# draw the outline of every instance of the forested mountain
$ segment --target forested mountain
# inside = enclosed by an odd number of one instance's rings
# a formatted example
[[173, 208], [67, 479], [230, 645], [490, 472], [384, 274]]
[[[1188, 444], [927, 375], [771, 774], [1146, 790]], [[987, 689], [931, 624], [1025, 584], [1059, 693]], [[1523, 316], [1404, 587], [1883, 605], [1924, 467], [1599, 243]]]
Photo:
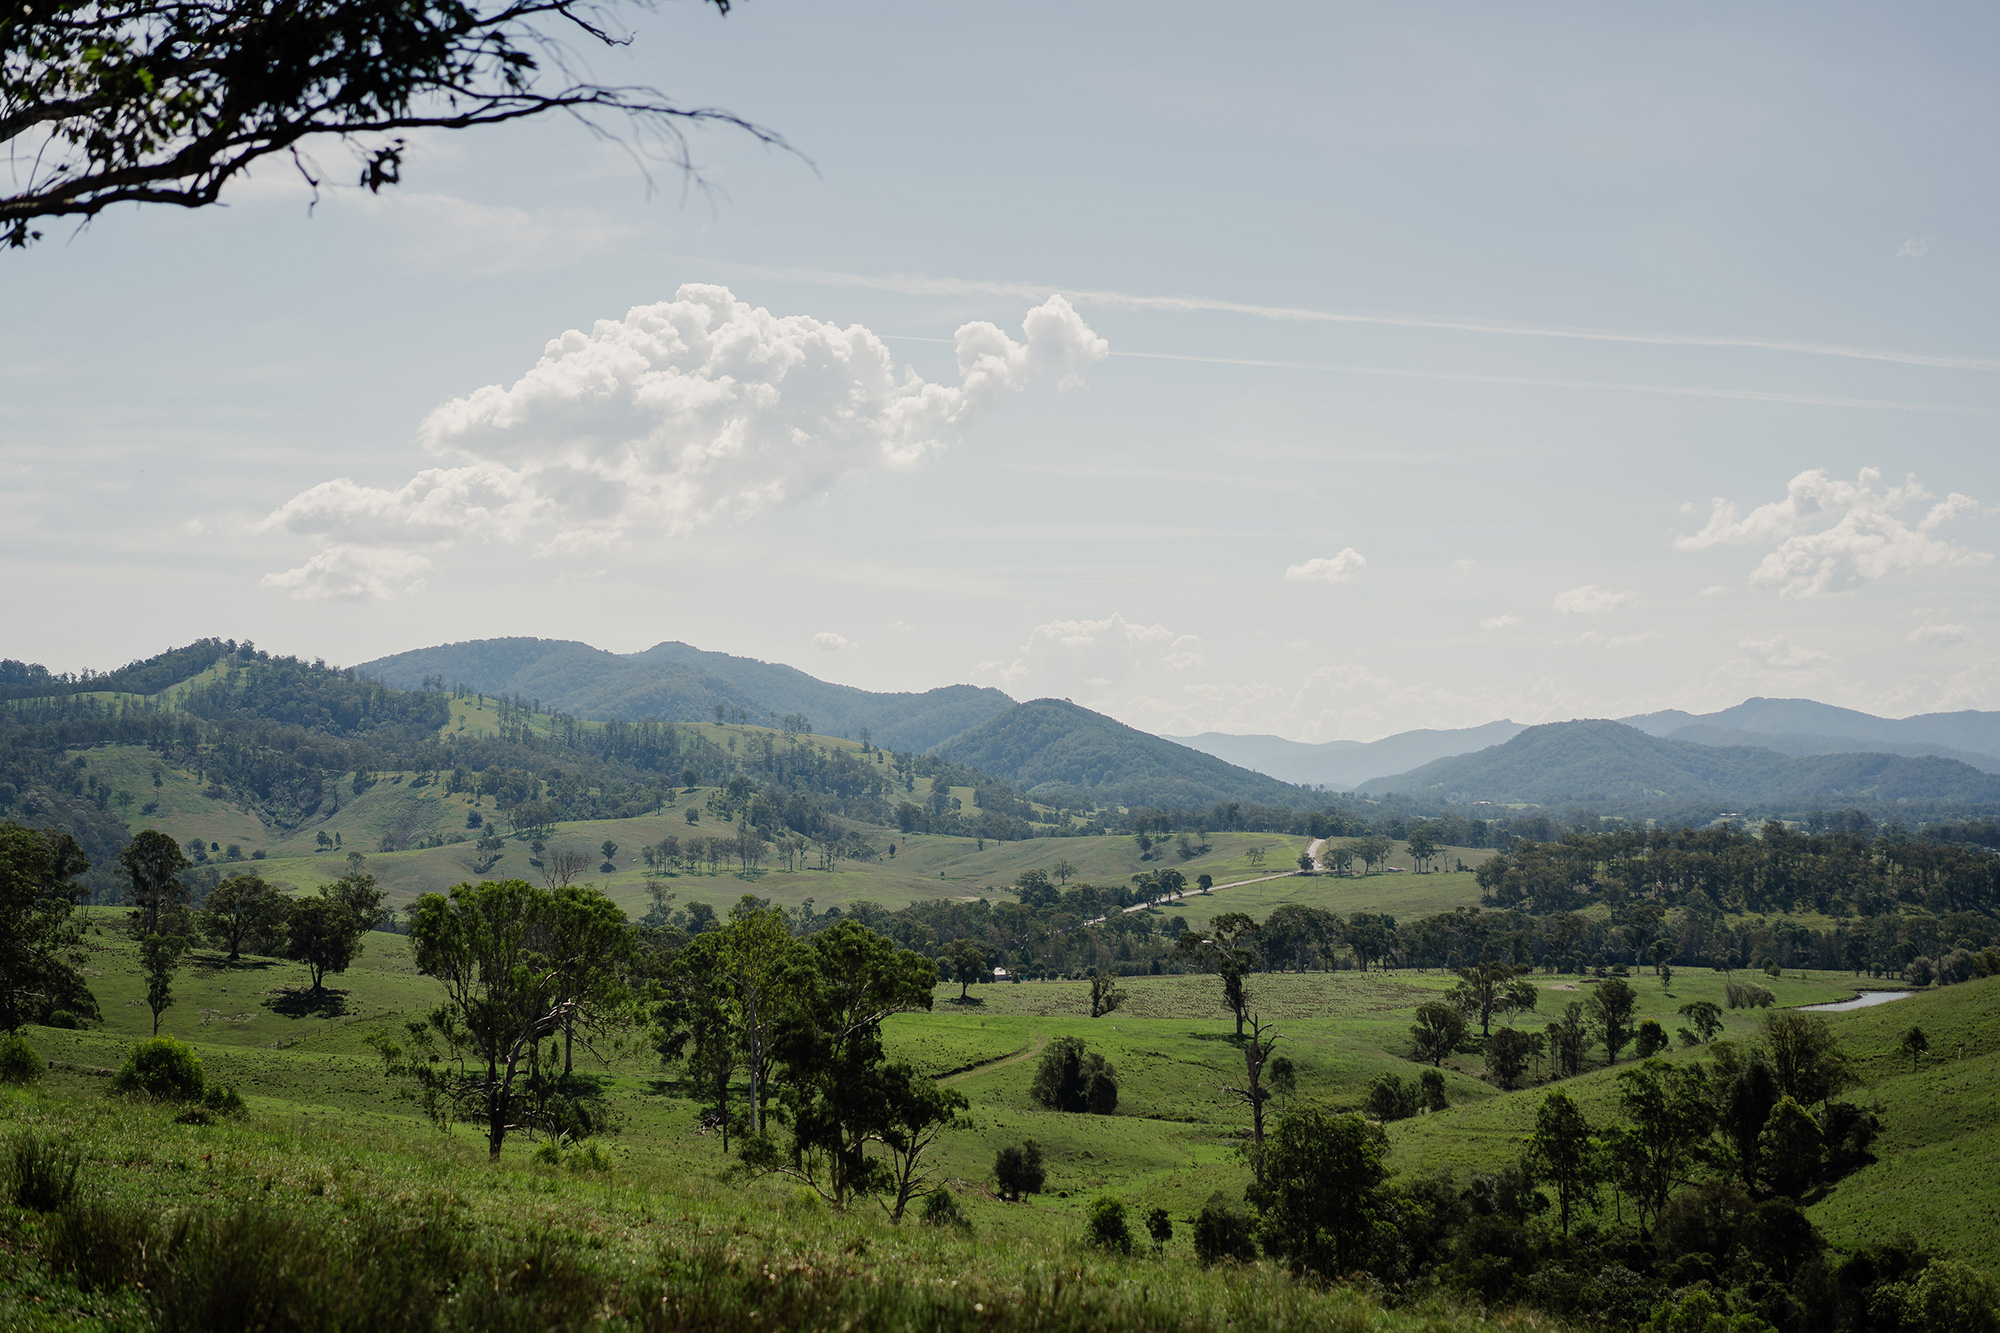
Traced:
[[1342, 740], [1310, 744], [1268, 735], [1231, 735], [1209, 732], [1194, 736], [1166, 736], [1169, 740], [1288, 782], [1350, 791], [1373, 777], [1401, 772], [1441, 758], [1465, 754], [1506, 741], [1526, 728], [1504, 719], [1473, 728], [1407, 731], [1369, 742]]
[[1713, 745], [1757, 745], [1795, 755], [1866, 752], [1955, 758], [1988, 772], [2000, 772], [2000, 712], [1965, 711], [1923, 714], [1896, 720], [1804, 699], [1770, 699], [1758, 697], [1708, 715], [1671, 710], [1619, 719], [1653, 736]]
[[1063, 700], [1043, 699], [1019, 705], [986, 721], [937, 748], [938, 756], [1011, 781], [1036, 801], [1072, 807], [1106, 803], [1184, 809], [1234, 801], [1282, 806], [1313, 804], [1314, 794], [1132, 727]]
[[428, 680], [493, 695], [514, 696], [592, 720], [713, 721], [720, 706], [728, 717], [777, 726], [788, 717], [806, 719], [816, 732], [859, 737], [865, 730], [874, 742], [893, 749], [926, 750], [1014, 704], [999, 690], [957, 684], [919, 693], [877, 693], [825, 682], [789, 666], [700, 650], [680, 642], [664, 642], [637, 654], [619, 655], [573, 641], [503, 638], [430, 647], [381, 658], [356, 667], [358, 674], [404, 689], [418, 689]]
[[1854, 753], [1799, 758], [1756, 747], [1719, 748], [1657, 737], [1615, 721], [1590, 720], [1531, 727], [1506, 743], [1470, 755], [1436, 761], [1410, 772], [1364, 783], [1364, 791], [1430, 796], [1449, 801], [1551, 804], [1577, 802], [1633, 808], [1660, 802], [1704, 802], [1803, 809], [1905, 802], [1984, 806], [2000, 803], [2000, 778], [1951, 759]]

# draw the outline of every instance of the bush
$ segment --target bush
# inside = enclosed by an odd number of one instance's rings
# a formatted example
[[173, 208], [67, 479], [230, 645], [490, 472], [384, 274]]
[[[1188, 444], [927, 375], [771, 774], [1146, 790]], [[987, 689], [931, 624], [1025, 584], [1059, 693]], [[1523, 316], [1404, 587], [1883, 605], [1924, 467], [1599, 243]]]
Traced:
[[1759, 983], [1730, 980], [1725, 983], [1725, 995], [1729, 1009], [1770, 1007], [1775, 1001], [1775, 993]]
[[8, 1147], [6, 1162], [10, 1193], [15, 1207], [38, 1212], [53, 1212], [68, 1206], [75, 1196], [81, 1154], [52, 1140], [25, 1133], [13, 1138]]
[[1076, 1037], [1061, 1037], [1050, 1043], [1043, 1054], [1030, 1088], [1031, 1095], [1040, 1104], [1053, 1110], [1107, 1115], [1115, 1111], [1118, 1095], [1115, 1070], [1101, 1055], [1088, 1052], [1083, 1042]]
[[1125, 1204], [1114, 1196], [1105, 1195], [1093, 1200], [1089, 1209], [1086, 1226], [1086, 1241], [1093, 1246], [1129, 1254], [1133, 1246], [1133, 1239], [1127, 1222]]
[[29, 1084], [41, 1079], [44, 1069], [43, 1061], [21, 1033], [0, 1034], [0, 1083], [13, 1084]]
[[114, 1092], [129, 1095], [142, 1095], [157, 1101], [182, 1102], [200, 1102], [206, 1088], [201, 1062], [189, 1046], [171, 1037], [158, 1037], [141, 1041], [135, 1045], [124, 1064], [112, 1080], [111, 1087]]
[[1172, 1219], [1164, 1207], [1154, 1206], [1146, 1214], [1146, 1225], [1148, 1233], [1155, 1245], [1156, 1252], [1163, 1253], [1165, 1246], [1172, 1240], [1173, 1228]]
[[971, 1231], [971, 1223], [960, 1207], [956, 1198], [947, 1187], [941, 1185], [926, 1195], [920, 1214], [921, 1223], [935, 1227]]
[[1040, 1146], [1031, 1139], [1022, 1145], [1003, 1147], [996, 1156], [994, 1168], [997, 1190], [1003, 1199], [1018, 1201], [1027, 1195], [1041, 1192], [1046, 1181]]
[[1232, 1203], [1220, 1191], [1210, 1197], [1198, 1214], [1194, 1224], [1193, 1241], [1197, 1260], [1205, 1267], [1226, 1261], [1253, 1262], [1257, 1255], [1253, 1236], [1254, 1224], [1248, 1212]]
[[1663, 1027], [1657, 1020], [1647, 1019], [1641, 1023], [1636, 1033], [1635, 1050], [1637, 1057], [1642, 1060], [1651, 1058], [1669, 1045], [1670, 1041]]
[[1420, 1089], [1418, 1085], [1405, 1085], [1398, 1073], [1386, 1072], [1377, 1076], [1371, 1083], [1365, 1105], [1369, 1116], [1385, 1123], [1414, 1116], [1418, 1112]]

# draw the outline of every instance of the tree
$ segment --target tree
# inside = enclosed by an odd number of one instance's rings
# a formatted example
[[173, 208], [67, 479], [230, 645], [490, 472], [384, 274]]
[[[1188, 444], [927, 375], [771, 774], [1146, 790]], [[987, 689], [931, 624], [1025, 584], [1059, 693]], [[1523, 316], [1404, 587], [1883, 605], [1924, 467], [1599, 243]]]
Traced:
[[896, 1062], [881, 1071], [882, 1112], [876, 1136], [890, 1156], [887, 1174], [890, 1203], [886, 1205], [892, 1224], [899, 1224], [909, 1203], [931, 1179], [926, 1160], [929, 1152], [946, 1130], [967, 1125], [964, 1115], [970, 1101], [959, 1091], [920, 1074], [905, 1062]]
[[1429, 829], [1420, 828], [1410, 830], [1406, 843], [1407, 850], [1415, 862], [1419, 873], [1424, 873], [1427, 869], [1429, 861], [1437, 855], [1440, 849]]
[[961, 938], [951, 945], [945, 956], [946, 971], [950, 979], [958, 982], [961, 986], [960, 1003], [966, 1002], [969, 985], [984, 980], [988, 974], [988, 966], [984, 952], [970, 940]]
[[1360, 969], [1365, 973], [1371, 960], [1384, 959], [1391, 952], [1395, 931], [1394, 919], [1384, 915], [1370, 912], [1355, 912], [1349, 916], [1342, 933], [1344, 940], [1353, 951]]
[[313, 992], [322, 992], [325, 975], [346, 971], [359, 951], [360, 929], [351, 913], [338, 903], [323, 896], [294, 899], [288, 916], [286, 936], [279, 956], [307, 965]]
[[1086, 1240], [1092, 1246], [1129, 1254], [1134, 1244], [1122, 1200], [1106, 1194], [1093, 1200], [1087, 1213]]
[[1353, 845], [1354, 851], [1364, 863], [1367, 873], [1373, 873], [1376, 866], [1385, 862], [1393, 849], [1393, 844], [1389, 838], [1379, 834], [1371, 834], [1358, 839]]
[[[1482, 1036], [1490, 1034], [1490, 1023], [1495, 1008], [1506, 1003], [1509, 995], [1508, 984], [1517, 974], [1511, 963], [1488, 961], [1477, 965], [1457, 969], [1461, 981], [1454, 993], [1454, 999], [1469, 1016], [1476, 1016], [1480, 1024]], [[1528, 998], [1532, 1006], [1532, 993]]]
[[569, 849], [556, 849], [543, 858], [542, 875], [546, 885], [551, 889], [562, 888], [574, 882], [587, 868], [588, 856], [581, 851]]
[[1656, 1020], [1649, 1018], [1637, 1025], [1635, 1040], [1635, 1053], [1638, 1059], [1644, 1060], [1652, 1058], [1671, 1044], [1662, 1025]]
[[619, 845], [613, 840], [606, 838], [599, 847], [604, 858], [600, 868], [604, 873], [614, 873], [616, 868], [614, 859]]
[[1003, 1200], [1019, 1201], [1027, 1195], [1041, 1192], [1046, 1182], [1041, 1147], [1031, 1139], [1020, 1145], [1004, 1147], [997, 1152], [994, 1168], [996, 1191]]
[[1566, 1093], [1559, 1091], [1547, 1095], [1537, 1113], [1536, 1129], [1529, 1142], [1526, 1156], [1532, 1175], [1553, 1187], [1560, 1228], [1567, 1237], [1573, 1217], [1586, 1206], [1593, 1205], [1605, 1172], [1602, 1147], [1582, 1111]]
[[1075, 1113], [1110, 1114], [1116, 1109], [1118, 1091], [1115, 1070], [1099, 1053], [1089, 1052], [1081, 1040], [1074, 1037], [1060, 1037], [1050, 1042], [1044, 1050], [1030, 1087], [1031, 1097], [1039, 1104], [1052, 1110]]
[[1913, 1073], [1916, 1070], [1921, 1056], [1928, 1052], [1929, 1046], [1928, 1037], [1920, 1026], [1912, 1026], [1901, 1037], [1899, 1043], [1901, 1049], [1911, 1057]]
[[1773, 1109], [1759, 1137], [1759, 1154], [1763, 1173], [1778, 1193], [1796, 1198], [1817, 1182], [1825, 1150], [1825, 1144], [1819, 1123], [1791, 1096], [1782, 1096]]
[[1253, 919], [1241, 911], [1220, 914], [1210, 924], [1206, 938], [1188, 930], [1180, 936], [1176, 950], [1215, 972], [1223, 982], [1224, 1002], [1233, 1012], [1236, 1023], [1236, 1037], [1242, 1038], [1249, 998], [1245, 977], [1255, 965], [1254, 942], [1262, 927]]
[[1245, 1081], [1240, 1085], [1224, 1085], [1218, 1090], [1244, 1104], [1250, 1111], [1252, 1119], [1252, 1142], [1250, 1152], [1253, 1173], [1261, 1179], [1263, 1167], [1263, 1150], [1265, 1139], [1265, 1105], [1275, 1092], [1264, 1084], [1263, 1073], [1279, 1035], [1271, 1031], [1253, 1014], [1251, 1035], [1243, 1045], [1245, 1061]]
[[1148, 1210], [1145, 1220], [1147, 1231], [1154, 1244], [1156, 1255], [1163, 1255], [1166, 1245], [1171, 1241], [1173, 1233], [1173, 1225], [1171, 1217], [1165, 1208], [1157, 1205]]
[[553, 891], [543, 926], [543, 948], [562, 970], [560, 985], [575, 1002], [563, 1019], [563, 1074], [573, 1073], [572, 1044], [578, 1022], [588, 1023], [587, 1031], [607, 1026], [623, 1026], [628, 1019], [632, 997], [624, 982], [633, 956], [634, 935], [623, 910], [594, 887], [569, 885]]
[[577, 976], [576, 960], [551, 951], [549, 920], [554, 911], [554, 895], [520, 880], [455, 885], [448, 895], [424, 894], [412, 906], [408, 928], [418, 970], [444, 986], [445, 1002], [423, 1020], [407, 1024], [411, 1047], [402, 1048], [381, 1031], [369, 1037], [391, 1074], [417, 1083], [426, 1109], [441, 1126], [456, 1118], [483, 1125], [491, 1156], [498, 1156], [509, 1132], [524, 1128], [559, 1134], [575, 1131], [590, 1093], [571, 1082], [555, 1083], [528, 1072], [535, 1045], [559, 1032], [565, 1019], [589, 1001], [569, 991]]
[[1620, 1187], [1638, 1204], [1643, 1227], [1648, 1218], [1656, 1218], [1674, 1190], [1689, 1183], [1707, 1156], [1707, 1147], [1717, 1120], [1706, 1073], [1699, 1065], [1677, 1065], [1651, 1060], [1618, 1075], [1620, 1105], [1630, 1125], [1610, 1135], [1611, 1156]]
[[1315, 868], [1315, 859], [1308, 853], [1302, 851], [1296, 859], [1297, 870], [1302, 874], [1310, 874]]
[[1701, 1000], [1681, 1006], [1678, 1011], [1679, 1015], [1686, 1018], [1701, 1042], [1705, 1043], [1713, 1041], [1723, 1027], [1722, 1009], [1711, 1001]]
[[1789, 1011], [1771, 1015], [1766, 1021], [1762, 1044], [1781, 1093], [1806, 1106], [1820, 1105], [1859, 1080], [1850, 1061], [1823, 1016]]
[[1421, 1109], [1433, 1113], [1448, 1109], [1448, 1104], [1445, 1080], [1439, 1068], [1422, 1071], [1418, 1085], [1418, 1102]]
[[101, 1018], [99, 1007], [80, 969], [86, 957], [82, 930], [73, 920], [76, 899], [83, 891], [75, 881], [90, 865], [74, 838], [65, 832], [38, 832], [12, 822], [0, 823], [0, 1031], [14, 1032], [26, 1024], [47, 1022], [65, 1015], [69, 1024]]
[[1347, 875], [1355, 859], [1354, 850], [1346, 845], [1336, 845], [1329, 839], [1322, 843], [1318, 857], [1321, 867], [1326, 871], [1342, 876]]
[[749, 1130], [754, 1136], [763, 1133], [770, 1045], [796, 977], [793, 968], [801, 961], [800, 946], [792, 937], [782, 909], [759, 907], [754, 900], [746, 897], [732, 912], [717, 941], [717, 975], [730, 997], [732, 1026], [739, 1036], [749, 1080]]
[[1431, 1001], [1419, 1006], [1416, 1011], [1417, 1022], [1410, 1028], [1414, 1049], [1413, 1058], [1441, 1067], [1442, 1060], [1459, 1049], [1466, 1039], [1467, 1025], [1464, 1013], [1458, 1006], [1442, 1001]]
[[1485, 1059], [1488, 1072], [1503, 1089], [1512, 1090], [1526, 1068], [1529, 1056], [1534, 1048], [1534, 1039], [1528, 1034], [1513, 1028], [1504, 1027], [1488, 1036], [1485, 1049]]
[[246, 874], [227, 878], [211, 890], [196, 919], [203, 933], [214, 947], [227, 950], [230, 961], [238, 960], [246, 945], [254, 952], [271, 952], [283, 941], [291, 901], [256, 874]]
[[161, 1017], [172, 1002], [172, 982], [188, 942], [183, 935], [149, 933], [141, 937], [139, 949], [142, 970], [147, 982], [146, 1001], [152, 1013], [153, 1036], [158, 1037]]
[[1363, 1266], [1381, 1209], [1386, 1140], [1381, 1129], [1358, 1116], [1309, 1107], [1295, 1110], [1282, 1117], [1266, 1144], [1264, 1182], [1252, 1186], [1248, 1195], [1260, 1212], [1260, 1233], [1267, 1252], [1282, 1258], [1294, 1273], [1326, 1280]]
[[1075, 866], [1066, 859], [1059, 859], [1048, 873], [1054, 877], [1061, 885], [1066, 886], [1069, 881], [1076, 876], [1078, 872]]
[[1554, 1061], [1564, 1076], [1574, 1076], [1580, 1072], [1590, 1043], [1590, 1030], [1583, 1005], [1573, 1001], [1566, 1005], [1564, 1011], [1546, 1030]]
[[1599, 983], [1589, 999], [1598, 1038], [1605, 1045], [1609, 1063], [1616, 1064], [1620, 1052], [1632, 1038], [1632, 1020], [1638, 997], [1628, 983], [1620, 978], [1613, 977]]
[[1100, 969], [1091, 977], [1091, 1017], [1095, 1018], [1105, 1016], [1122, 1006], [1128, 997], [1126, 992], [1117, 986], [1115, 976], [1107, 970]]
[[288, 155], [310, 185], [321, 178], [306, 153], [312, 140], [333, 138], [356, 150], [360, 184], [373, 191], [399, 182], [408, 130], [499, 124], [552, 111], [566, 112], [605, 134], [593, 116], [624, 116], [636, 146], [689, 169], [682, 125], [707, 122], [729, 123], [770, 144], [777, 136], [723, 111], [677, 107], [657, 90], [599, 85], [577, 79], [563, 35], [616, 46], [625, 42], [600, 14], [585, 14], [558, 0], [527, 0], [479, 7], [459, 0], [310, 0], [276, 7], [243, 0], [174, 4], [153, 0], [114, 6], [83, 0], [54, 0], [45, 6], [17, 6], [0, 31], [0, 143], [25, 167], [11, 195], [0, 197], [0, 229], [13, 248], [39, 239], [34, 220], [66, 216], [88, 218], [119, 203], [170, 204], [193, 209], [217, 202], [226, 183], [269, 155]]
[[1717, 1072], [1729, 1081], [1719, 1100], [1719, 1124], [1723, 1141], [1734, 1160], [1737, 1172], [1745, 1187], [1754, 1189], [1761, 1176], [1761, 1134], [1781, 1094], [1771, 1067], [1761, 1052], [1753, 1052], [1749, 1059], [1733, 1070], [1723, 1069]]
[[[867, 1144], [883, 1140], [895, 1119], [887, 1095], [890, 1079], [881, 1037], [882, 1021], [897, 1013], [931, 1009], [938, 976], [934, 963], [847, 917], [798, 947], [777, 1023], [774, 1052], [783, 1067], [778, 1094], [791, 1122], [789, 1161], [779, 1168], [810, 1186], [836, 1207], [844, 1207], [854, 1195], [894, 1188], [885, 1164], [866, 1153]], [[912, 1117], [942, 1110], [936, 1097], [918, 1098], [913, 1072], [896, 1076], [914, 1099], [900, 1109]]]
[[126, 902], [138, 909], [133, 928], [141, 936], [176, 933], [190, 893], [178, 877], [192, 866], [178, 843], [158, 830], [146, 829], [136, 835], [118, 858], [129, 880]]

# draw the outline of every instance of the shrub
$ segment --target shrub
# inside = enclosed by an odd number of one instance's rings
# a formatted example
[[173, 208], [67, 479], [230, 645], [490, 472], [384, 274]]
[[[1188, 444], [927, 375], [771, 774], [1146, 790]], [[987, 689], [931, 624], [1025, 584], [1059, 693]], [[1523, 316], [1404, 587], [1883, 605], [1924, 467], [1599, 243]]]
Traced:
[[53, 1212], [68, 1206], [75, 1196], [81, 1154], [53, 1140], [25, 1133], [13, 1138], [8, 1147], [6, 1162], [10, 1194], [16, 1207], [39, 1212]]
[[1438, 1112], [1449, 1108], [1444, 1077], [1439, 1069], [1433, 1068], [1423, 1072], [1420, 1079], [1419, 1101], [1423, 1110], [1431, 1112]]
[[1670, 1041], [1663, 1027], [1657, 1020], [1647, 1019], [1641, 1023], [1637, 1031], [1635, 1041], [1635, 1052], [1639, 1059], [1647, 1059], [1657, 1054], [1669, 1045]]
[[996, 1156], [994, 1171], [998, 1192], [1002, 1198], [1017, 1201], [1027, 1195], [1041, 1192], [1045, 1183], [1045, 1174], [1040, 1146], [1030, 1139], [1021, 1145], [1003, 1147]]
[[1134, 1242], [1127, 1222], [1125, 1204], [1114, 1196], [1105, 1195], [1093, 1200], [1089, 1209], [1086, 1225], [1086, 1241], [1093, 1246], [1129, 1254]]
[[947, 1187], [940, 1185], [925, 1196], [920, 1215], [921, 1223], [935, 1227], [971, 1231], [971, 1221], [963, 1212], [956, 1198]]
[[1920, 988], [1929, 986], [1936, 976], [1936, 968], [1934, 963], [1928, 956], [1920, 956], [1911, 960], [1903, 969], [1903, 977], [1911, 985]]
[[1725, 983], [1725, 995], [1729, 1009], [1770, 1007], [1775, 1002], [1775, 994], [1769, 988], [1757, 983], [1731, 980]]
[[1040, 1104], [1053, 1110], [1107, 1115], [1116, 1110], [1118, 1091], [1114, 1068], [1099, 1054], [1088, 1052], [1083, 1042], [1076, 1037], [1062, 1037], [1050, 1043], [1043, 1054], [1030, 1088], [1031, 1095]]
[[1203, 1205], [1194, 1222], [1193, 1241], [1197, 1260], [1205, 1267], [1226, 1261], [1253, 1262], [1257, 1256], [1253, 1236], [1254, 1224], [1248, 1212], [1232, 1203], [1218, 1191]]
[[1172, 1240], [1173, 1228], [1172, 1219], [1164, 1207], [1154, 1206], [1146, 1214], [1146, 1225], [1148, 1233], [1155, 1245], [1156, 1252], [1163, 1253], [1165, 1246]]
[[1419, 1107], [1419, 1089], [1417, 1085], [1405, 1085], [1398, 1073], [1386, 1072], [1377, 1076], [1371, 1083], [1365, 1105], [1369, 1116], [1384, 1123], [1411, 1117], [1416, 1114]]
[[0, 1036], [0, 1083], [13, 1084], [28, 1084], [40, 1079], [44, 1070], [43, 1061], [21, 1033], [8, 1033]]
[[111, 1083], [112, 1091], [128, 1095], [142, 1095], [157, 1101], [200, 1102], [205, 1090], [202, 1065], [190, 1046], [171, 1037], [157, 1037], [138, 1042]]

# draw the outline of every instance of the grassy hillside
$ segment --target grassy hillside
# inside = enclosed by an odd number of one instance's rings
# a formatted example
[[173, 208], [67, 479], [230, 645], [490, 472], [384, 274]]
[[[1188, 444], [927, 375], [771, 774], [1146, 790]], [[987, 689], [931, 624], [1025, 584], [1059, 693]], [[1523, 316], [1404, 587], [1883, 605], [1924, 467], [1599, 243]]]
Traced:
[[1756, 747], [1716, 748], [1656, 737], [1613, 721], [1581, 721], [1532, 727], [1504, 744], [1363, 784], [1363, 791], [1427, 795], [1450, 801], [1547, 804], [1580, 801], [1628, 807], [1668, 801], [1817, 808], [1915, 801], [1984, 806], [2000, 804], [2000, 778], [1951, 759], [1880, 754], [1844, 754], [1795, 757]]
[[1190, 809], [1230, 801], [1286, 805], [1310, 803], [1310, 793], [1195, 750], [1140, 731], [1062, 700], [1041, 699], [999, 714], [939, 747], [941, 757], [999, 776], [1025, 789], [1035, 800], [1070, 806], [1110, 803]]
[[[1856, 1057], [1864, 1082], [1847, 1097], [1878, 1108], [1884, 1131], [1872, 1150], [1876, 1160], [1821, 1191], [1809, 1204], [1809, 1214], [1834, 1242], [1852, 1246], [1905, 1233], [1934, 1251], [2000, 1269], [2000, 1203], [1986, 1186], [2000, 1170], [2000, 977], [1924, 992], [1906, 1000], [1825, 1017], [1842, 1042]], [[1519, 1157], [1541, 1097], [1531, 1091], [1488, 1100], [1390, 1127], [1399, 1157], [1491, 1169]], [[1563, 1085], [1594, 1121], [1614, 1119], [1616, 1069], [1602, 1069]], [[1925, 1029], [1932, 1052], [1915, 1070], [1897, 1042], [1912, 1025]], [[1676, 1002], [1706, 997], [1716, 986], [1683, 974], [1675, 979]], [[1779, 983], [1781, 1004], [1802, 1003], [1808, 985], [1787, 978]], [[1732, 1013], [1729, 1037], [1755, 1037], [1756, 1020]], [[1682, 1062], [1704, 1058], [1698, 1050], [1676, 1052], [1667, 1058]]]

